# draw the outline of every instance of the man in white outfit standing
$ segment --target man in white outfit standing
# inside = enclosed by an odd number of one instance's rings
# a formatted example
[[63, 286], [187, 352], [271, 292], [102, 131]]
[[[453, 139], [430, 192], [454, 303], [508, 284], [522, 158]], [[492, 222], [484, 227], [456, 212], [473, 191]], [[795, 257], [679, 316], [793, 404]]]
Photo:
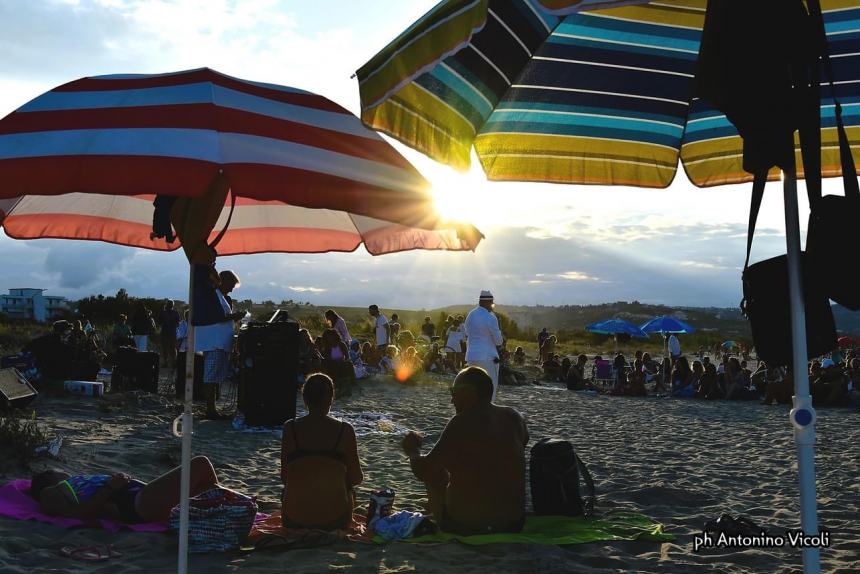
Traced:
[[478, 306], [469, 313], [465, 321], [465, 329], [467, 340], [466, 363], [471, 366], [476, 366], [486, 370], [492, 379], [493, 387], [493, 393], [492, 400], [495, 400], [498, 388], [499, 360], [498, 347], [502, 345], [503, 339], [499, 326], [498, 318], [493, 314], [494, 300], [493, 294], [487, 290], [483, 290], [480, 295]]

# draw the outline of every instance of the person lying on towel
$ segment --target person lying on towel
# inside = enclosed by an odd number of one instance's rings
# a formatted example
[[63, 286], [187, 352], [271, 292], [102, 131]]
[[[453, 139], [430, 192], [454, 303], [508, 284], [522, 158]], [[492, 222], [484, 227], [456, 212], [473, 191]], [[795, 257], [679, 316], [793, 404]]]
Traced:
[[450, 391], [456, 414], [449, 421], [436, 444], [427, 455], [421, 455], [422, 436], [414, 432], [407, 433], [402, 442], [403, 451], [408, 455], [413, 473], [427, 488], [429, 509], [443, 531], [461, 534], [504, 532], [520, 532], [525, 521], [525, 447], [529, 439], [525, 421], [519, 412], [511, 408], [496, 406], [491, 402], [493, 390], [492, 379], [484, 369], [471, 365], [459, 372]]
[[[180, 481], [180, 466], [147, 483], [130, 477], [124, 473], [89, 475], [72, 475], [54, 470], [46, 470], [33, 475], [29, 494], [40, 503], [40, 509], [44, 514], [79, 519], [109, 518], [128, 524], [152, 522], [167, 522], [172, 508], [179, 503]], [[219, 480], [211, 463], [205, 456], [197, 456], [191, 460], [191, 481], [190, 495], [195, 496], [217, 485]]]
[[286, 422], [283, 429], [281, 465], [281, 477], [284, 486], [282, 512], [284, 526], [291, 528], [314, 528], [328, 530], [344, 528], [351, 522], [355, 503], [354, 487], [362, 482], [363, 474], [358, 455], [355, 431], [352, 425], [329, 416], [334, 396], [334, 386], [330, 377], [320, 372], [309, 376], [303, 386], [302, 397], [309, 414]]

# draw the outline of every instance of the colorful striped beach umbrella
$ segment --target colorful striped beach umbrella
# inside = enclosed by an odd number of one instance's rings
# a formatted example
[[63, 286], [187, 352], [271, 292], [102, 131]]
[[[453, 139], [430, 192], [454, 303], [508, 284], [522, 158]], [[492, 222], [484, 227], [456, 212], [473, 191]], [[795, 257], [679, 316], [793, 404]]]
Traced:
[[[430, 230], [393, 223], [343, 211], [299, 207], [274, 200], [262, 201], [239, 197], [231, 214], [230, 200], [226, 202], [219, 219], [210, 235], [212, 241], [226, 225], [226, 231], [216, 247], [220, 256], [243, 254], [278, 252], [290, 253], [352, 252], [362, 244], [372, 256], [415, 249], [432, 250], [474, 250], [482, 236], [471, 226], [459, 224], [441, 224], [438, 228]], [[142, 195], [117, 197], [97, 194], [72, 193], [56, 196], [32, 196], [0, 201], [0, 224], [8, 236], [17, 239], [55, 238], [93, 240], [159, 250], [174, 250], [180, 246], [181, 240], [171, 243], [151, 237], [154, 195]]]
[[[502, 180], [665, 187], [673, 181], [680, 160], [690, 180], [699, 187], [750, 181], [754, 177], [742, 169], [742, 140], [724, 115], [693, 96], [694, 78], [707, 0], [614, 1], [564, 0], [444, 0], [358, 70], [363, 122], [442, 162], [463, 170], [469, 167], [472, 146], [490, 180]], [[852, 142], [860, 138], [860, 0], [821, 0], [836, 80], [845, 106], [844, 119]], [[827, 90], [822, 90], [823, 176], [839, 175], [840, 167], [833, 102]], [[775, 168], [770, 179], [780, 177]]]
[[[219, 253], [354, 251], [362, 242], [373, 255], [412, 249], [474, 249], [482, 235], [469, 225], [445, 225], [435, 213], [427, 182], [397, 151], [345, 109], [318, 95], [288, 87], [239, 80], [206, 68], [173, 74], [102, 76], [77, 80], [45, 93], [0, 121], [0, 221], [10, 236], [25, 239], [45, 237], [98, 240], [152, 249], [173, 250], [180, 244], [152, 237], [155, 196], [175, 202], [166, 220], [169, 233], [171, 220], [179, 236], [196, 245], [217, 236]], [[189, 478], [191, 457], [193, 353], [188, 353], [184, 414], [174, 422], [174, 434], [181, 422], [182, 456], [179, 572], [187, 572]], [[193, 327], [188, 333], [188, 346], [194, 348]]]
[[351, 112], [323, 97], [297, 89], [236, 79], [206, 68], [170, 74], [104, 76], [80, 79], [51, 90], [18, 109], [0, 122], [0, 177], [5, 183], [0, 199], [23, 195], [58, 195], [73, 191], [128, 196], [152, 194], [181, 197], [202, 197], [217, 174], [223, 173], [237, 196], [260, 201], [276, 200], [304, 207], [332, 209], [405, 224], [420, 224], [432, 229], [432, 200], [423, 177], [382, 138], [363, 127]]

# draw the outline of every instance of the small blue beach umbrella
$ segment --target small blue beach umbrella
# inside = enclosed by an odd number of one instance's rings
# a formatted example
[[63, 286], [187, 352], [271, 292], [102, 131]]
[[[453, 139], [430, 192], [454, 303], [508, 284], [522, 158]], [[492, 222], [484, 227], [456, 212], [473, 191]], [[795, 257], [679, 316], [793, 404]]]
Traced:
[[693, 327], [673, 317], [663, 316], [659, 316], [647, 322], [640, 327], [642, 331], [649, 334], [654, 333], [666, 334], [670, 333], [681, 334], [688, 334], [696, 331]]
[[[689, 325], [673, 317], [665, 316], [659, 316], [647, 322], [641, 326], [641, 330], [649, 334], [654, 333], [660, 333], [661, 335], [672, 334], [685, 334], [692, 333], [696, 330]], [[665, 346], [666, 348], [666, 356], [669, 356], [668, 343], [668, 339]]]
[[631, 337], [642, 338], [647, 338], [648, 335], [634, 325], [626, 321], [618, 319], [612, 319], [589, 324], [585, 329], [586, 331], [598, 334], [609, 335], [613, 335], [615, 342], [615, 351], [617, 354], [618, 348], [618, 344], [617, 335], [622, 334], [630, 335]]
[[633, 337], [642, 338], [647, 338], [647, 333], [643, 332], [640, 328], [626, 321], [618, 319], [611, 319], [590, 324], [584, 330], [597, 334], [610, 335], [626, 334]]

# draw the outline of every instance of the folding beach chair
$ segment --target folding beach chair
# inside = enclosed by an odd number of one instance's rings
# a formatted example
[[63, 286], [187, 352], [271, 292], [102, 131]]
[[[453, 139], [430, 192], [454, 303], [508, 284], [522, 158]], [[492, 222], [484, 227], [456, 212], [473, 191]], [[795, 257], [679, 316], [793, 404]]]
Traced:
[[592, 372], [592, 383], [596, 386], [599, 382], [604, 389], [608, 385], [611, 387], [615, 382], [615, 372], [612, 361], [606, 360], [595, 361]]

